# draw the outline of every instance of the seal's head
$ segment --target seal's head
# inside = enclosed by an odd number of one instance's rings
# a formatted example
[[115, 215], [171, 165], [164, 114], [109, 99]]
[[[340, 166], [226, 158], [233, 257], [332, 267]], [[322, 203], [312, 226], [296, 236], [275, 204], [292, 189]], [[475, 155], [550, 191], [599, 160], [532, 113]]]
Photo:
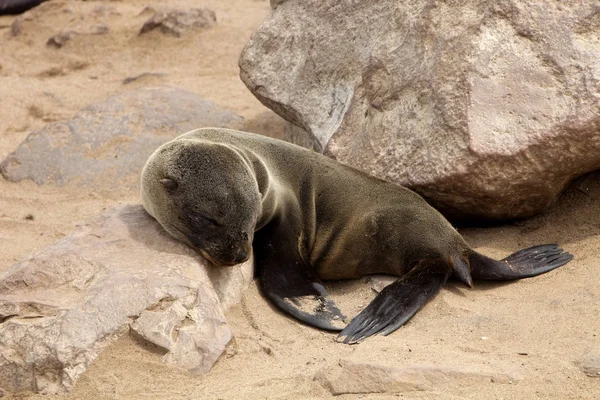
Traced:
[[234, 265], [245, 261], [249, 258], [256, 223], [261, 213], [261, 199], [256, 179], [252, 168], [239, 151], [227, 145], [208, 142], [195, 139], [177, 139], [162, 146], [151, 156], [143, 170], [141, 182], [141, 196], [144, 207], [172, 236], [190, 245], [211, 262], [217, 265]]

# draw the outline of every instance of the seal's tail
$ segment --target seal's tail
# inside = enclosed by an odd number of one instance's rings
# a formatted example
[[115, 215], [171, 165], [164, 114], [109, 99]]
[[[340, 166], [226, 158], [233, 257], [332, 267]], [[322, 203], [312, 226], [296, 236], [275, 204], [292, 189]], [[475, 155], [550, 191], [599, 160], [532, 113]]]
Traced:
[[532, 247], [518, 251], [499, 261], [490, 258], [474, 251], [470, 256], [469, 262], [473, 279], [492, 280], [512, 280], [531, 277], [548, 272], [565, 264], [573, 259], [573, 255], [564, 251], [555, 244], [547, 244]]

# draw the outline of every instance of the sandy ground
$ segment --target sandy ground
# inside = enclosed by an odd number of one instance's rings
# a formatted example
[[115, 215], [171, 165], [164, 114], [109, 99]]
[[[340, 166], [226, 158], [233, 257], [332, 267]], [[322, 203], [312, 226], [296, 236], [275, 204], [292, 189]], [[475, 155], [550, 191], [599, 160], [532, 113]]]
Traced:
[[[503, 398], [600, 399], [600, 379], [585, 376], [576, 362], [588, 352], [600, 353], [600, 269], [596, 257], [600, 252], [600, 173], [581, 180], [547, 214], [526, 221], [494, 227], [465, 229], [461, 231], [473, 247], [490, 256], [502, 257], [517, 249], [540, 243], [557, 242], [576, 255], [575, 260], [563, 268], [537, 278], [502, 285], [477, 283], [472, 291], [453, 281], [405, 327], [388, 337], [376, 337], [354, 347], [335, 343], [333, 335], [304, 326], [270, 308], [253, 284], [240, 304], [227, 314], [236, 338], [226, 353], [206, 376], [197, 377], [161, 364], [160, 356], [126, 336], [104, 351], [69, 394], [44, 398], [85, 399], [166, 399], [191, 398], [256, 399], [271, 398], [294, 399], [330, 397], [329, 392], [313, 379], [317, 372], [344, 359], [396, 366], [431, 365], [490, 369], [516, 377], [511, 383], [461, 379], [442, 382], [422, 390], [394, 394], [344, 395], [339, 398], [411, 398], [472, 399]], [[247, 90], [238, 78], [237, 58], [250, 33], [270, 11], [267, 0], [169, 1], [170, 7], [208, 7], [217, 13], [218, 24], [213, 28], [174, 38], [154, 32], [138, 37], [137, 32], [149, 15], [142, 12], [146, 6], [161, 6], [168, 2], [130, 0], [126, 1], [50, 1], [31, 14], [31, 21], [23, 21], [21, 35], [11, 37], [12, 16], [0, 17], [0, 159], [12, 151], [31, 132], [50, 122], [70, 118], [81, 107], [116, 93], [138, 87], [165, 84], [189, 89], [221, 106], [234, 110], [245, 118], [247, 130], [280, 137], [283, 125], [280, 119], [262, 106]], [[79, 223], [113, 203], [138, 202], [137, 193], [102, 193], [70, 187], [40, 187], [31, 182], [10, 183], [0, 179], [0, 268], [6, 268], [29, 253], [56, 242]], [[332, 295], [347, 314], [354, 315], [375, 296], [365, 281], [329, 284]], [[45, 41], [62, 29], [77, 26], [82, 29], [102, 22], [109, 27], [108, 35], [79, 34], [60, 49], [47, 47]], [[123, 79], [146, 72], [161, 73], [124, 85]], [[42, 398], [23, 394], [20, 398]]]

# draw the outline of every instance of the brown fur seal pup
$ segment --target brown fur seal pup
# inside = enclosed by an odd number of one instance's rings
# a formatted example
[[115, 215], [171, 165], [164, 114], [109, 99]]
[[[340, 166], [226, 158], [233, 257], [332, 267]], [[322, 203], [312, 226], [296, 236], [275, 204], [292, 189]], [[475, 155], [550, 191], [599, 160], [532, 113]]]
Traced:
[[[245, 261], [253, 247], [257, 272], [265, 295], [284, 311], [313, 326], [341, 332], [339, 338], [346, 343], [354, 343], [377, 333], [389, 334], [410, 319], [429, 299], [433, 298], [451, 275], [472, 287], [472, 279], [507, 280], [530, 277], [547, 272], [570, 261], [573, 256], [554, 245], [542, 245], [519, 251], [500, 261], [493, 260], [472, 250], [444, 217], [412, 191], [370, 176], [319, 154], [285, 142], [257, 135], [223, 129], [208, 128], [189, 132], [162, 146], [150, 157], [142, 173], [141, 197], [144, 207], [173, 236], [189, 244], [216, 265], [231, 265]], [[377, 272], [400, 276], [397, 281], [385, 289], [346, 327], [344, 317], [324, 289], [320, 279], [352, 279]]]

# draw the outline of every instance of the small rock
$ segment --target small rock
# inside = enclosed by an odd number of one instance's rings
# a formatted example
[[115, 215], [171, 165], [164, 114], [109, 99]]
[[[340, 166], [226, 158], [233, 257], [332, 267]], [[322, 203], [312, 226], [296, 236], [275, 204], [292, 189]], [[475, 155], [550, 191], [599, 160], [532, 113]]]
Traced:
[[76, 34], [76, 32], [72, 31], [62, 31], [57, 34], [49, 38], [46, 44], [49, 46], [53, 47], [60, 48], [68, 41], [72, 39]]
[[581, 369], [587, 376], [596, 378], [600, 378], [600, 353], [589, 353], [581, 359], [578, 363]]
[[438, 390], [448, 386], [457, 384], [466, 386], [475, 384], [478, 382], [511, 383], [520, 379], [516, 374], [493, 371], [483, 366], [460, 367], [456, 366], [416, 366], [398, 367], [387, 365], [363, 362], [357, 362], [346, 360], [340, 360], [337, 364], [321, 369], [314, 378], [333, 395], [369, 393], [397, 393], [407, 391]]
[[164, 33], [179, 37], [186, 31], [191, 29], [208, 28], [213, 26], [216, 22], [216, 14], [211, 9], [201, 8], [202, 9], [179, 10], [164, 10], [156, 11], [149, 20], [145, 22], [139, 33], [143, 34], [158, 28]]

